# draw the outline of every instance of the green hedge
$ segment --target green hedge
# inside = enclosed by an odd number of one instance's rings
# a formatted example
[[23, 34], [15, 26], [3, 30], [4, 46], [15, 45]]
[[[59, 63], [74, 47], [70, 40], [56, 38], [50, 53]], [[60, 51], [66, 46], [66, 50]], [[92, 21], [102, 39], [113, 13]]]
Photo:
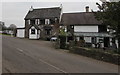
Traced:
[[66, 36], [59, 36], [60, 42], [60, 48], [62, 49], [66, 49]]
[[78, 47], [74, 47], [71, 51], [70, 49], [70, 52], [78, 54], [89, 57], [93, 58], [104, 61], [109, 62], [115, 64], [120, 65], [120, 55], [116, 54], [113, 54], [106, 52], [94, 50], [89, 50], [82, 48]]

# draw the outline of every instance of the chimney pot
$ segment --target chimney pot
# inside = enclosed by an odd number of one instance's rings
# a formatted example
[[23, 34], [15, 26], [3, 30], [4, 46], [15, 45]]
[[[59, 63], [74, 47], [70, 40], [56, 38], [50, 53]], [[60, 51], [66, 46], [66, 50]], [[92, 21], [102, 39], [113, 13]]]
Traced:
[[89, 12], [89, 6], [86, 6], [86, 12]]
[[33, 11], [33, 6], [31, 6], [30, 11]]

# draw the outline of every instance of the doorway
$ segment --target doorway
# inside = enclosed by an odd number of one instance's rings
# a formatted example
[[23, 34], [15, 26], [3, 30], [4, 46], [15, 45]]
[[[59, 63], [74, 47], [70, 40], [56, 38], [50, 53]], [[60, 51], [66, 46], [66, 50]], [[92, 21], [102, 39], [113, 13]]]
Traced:
[[104, 47], [109, 47], [110, 41], [109, 37], [104, 37]]

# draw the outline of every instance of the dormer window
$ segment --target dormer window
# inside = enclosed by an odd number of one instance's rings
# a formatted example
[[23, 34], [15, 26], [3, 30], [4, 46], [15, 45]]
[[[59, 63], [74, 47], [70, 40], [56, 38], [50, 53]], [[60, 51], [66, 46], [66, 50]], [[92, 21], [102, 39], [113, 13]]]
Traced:
[[55, 22], [58, 22], [58, 20], [59, 19], [55, 18]]
[[50, 20], [49, 19], [45, 19], [45, 24], [50, 24]]
[[28, 22], [29, 26], [31, 24], [29, 19]]
[[57, 18], [55, 18], [55, 21], [57, 21]]
[[40, 20], [38, 19], [36, 19], [35, 22], [36, 25], [39, 25], [40, 24]]

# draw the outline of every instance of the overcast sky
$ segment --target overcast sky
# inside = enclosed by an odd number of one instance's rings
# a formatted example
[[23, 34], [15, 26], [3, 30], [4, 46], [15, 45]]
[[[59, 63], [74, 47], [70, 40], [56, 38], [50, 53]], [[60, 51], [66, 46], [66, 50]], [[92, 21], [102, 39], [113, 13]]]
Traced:
[[16, 1], [12, 0], [11, 1], [7, 0], [2, 1], [2, 5], [0, 1], [0, 12], [3, 12], [1, 13], [3, 14], [0, 13], [0, 20], [4, 21], [6, 26], [9, 26], [10, 24], [14, 24], [18, 27], [24, 27], [24, 18], [27, 13], [29, 10], [32, 4], [33, 8], [37, 8], [50, 7], [59, 7], [61, 3], [63, 6], [63, 12], [85, 12], [85, 7], [88, 6], [90, 7], [90, 9], [96, 10], [98, 9], [96, 5], [96, 1], [97, 2], [101, 3], [100, 2], [99, 0], [80, 0], [82, 1], [78, 0], [80, 1], [76, 0], [68, 0], [70, 1], [66, 0], [67, 1], [62, 0], [56, 1], [58, 0], [51, 0], [47, 1], [47, 0], [42, 1], [44, 0], [35, 1], [35, 0], [33, 1], [31, 0], [28, 2], [25, 0]]

